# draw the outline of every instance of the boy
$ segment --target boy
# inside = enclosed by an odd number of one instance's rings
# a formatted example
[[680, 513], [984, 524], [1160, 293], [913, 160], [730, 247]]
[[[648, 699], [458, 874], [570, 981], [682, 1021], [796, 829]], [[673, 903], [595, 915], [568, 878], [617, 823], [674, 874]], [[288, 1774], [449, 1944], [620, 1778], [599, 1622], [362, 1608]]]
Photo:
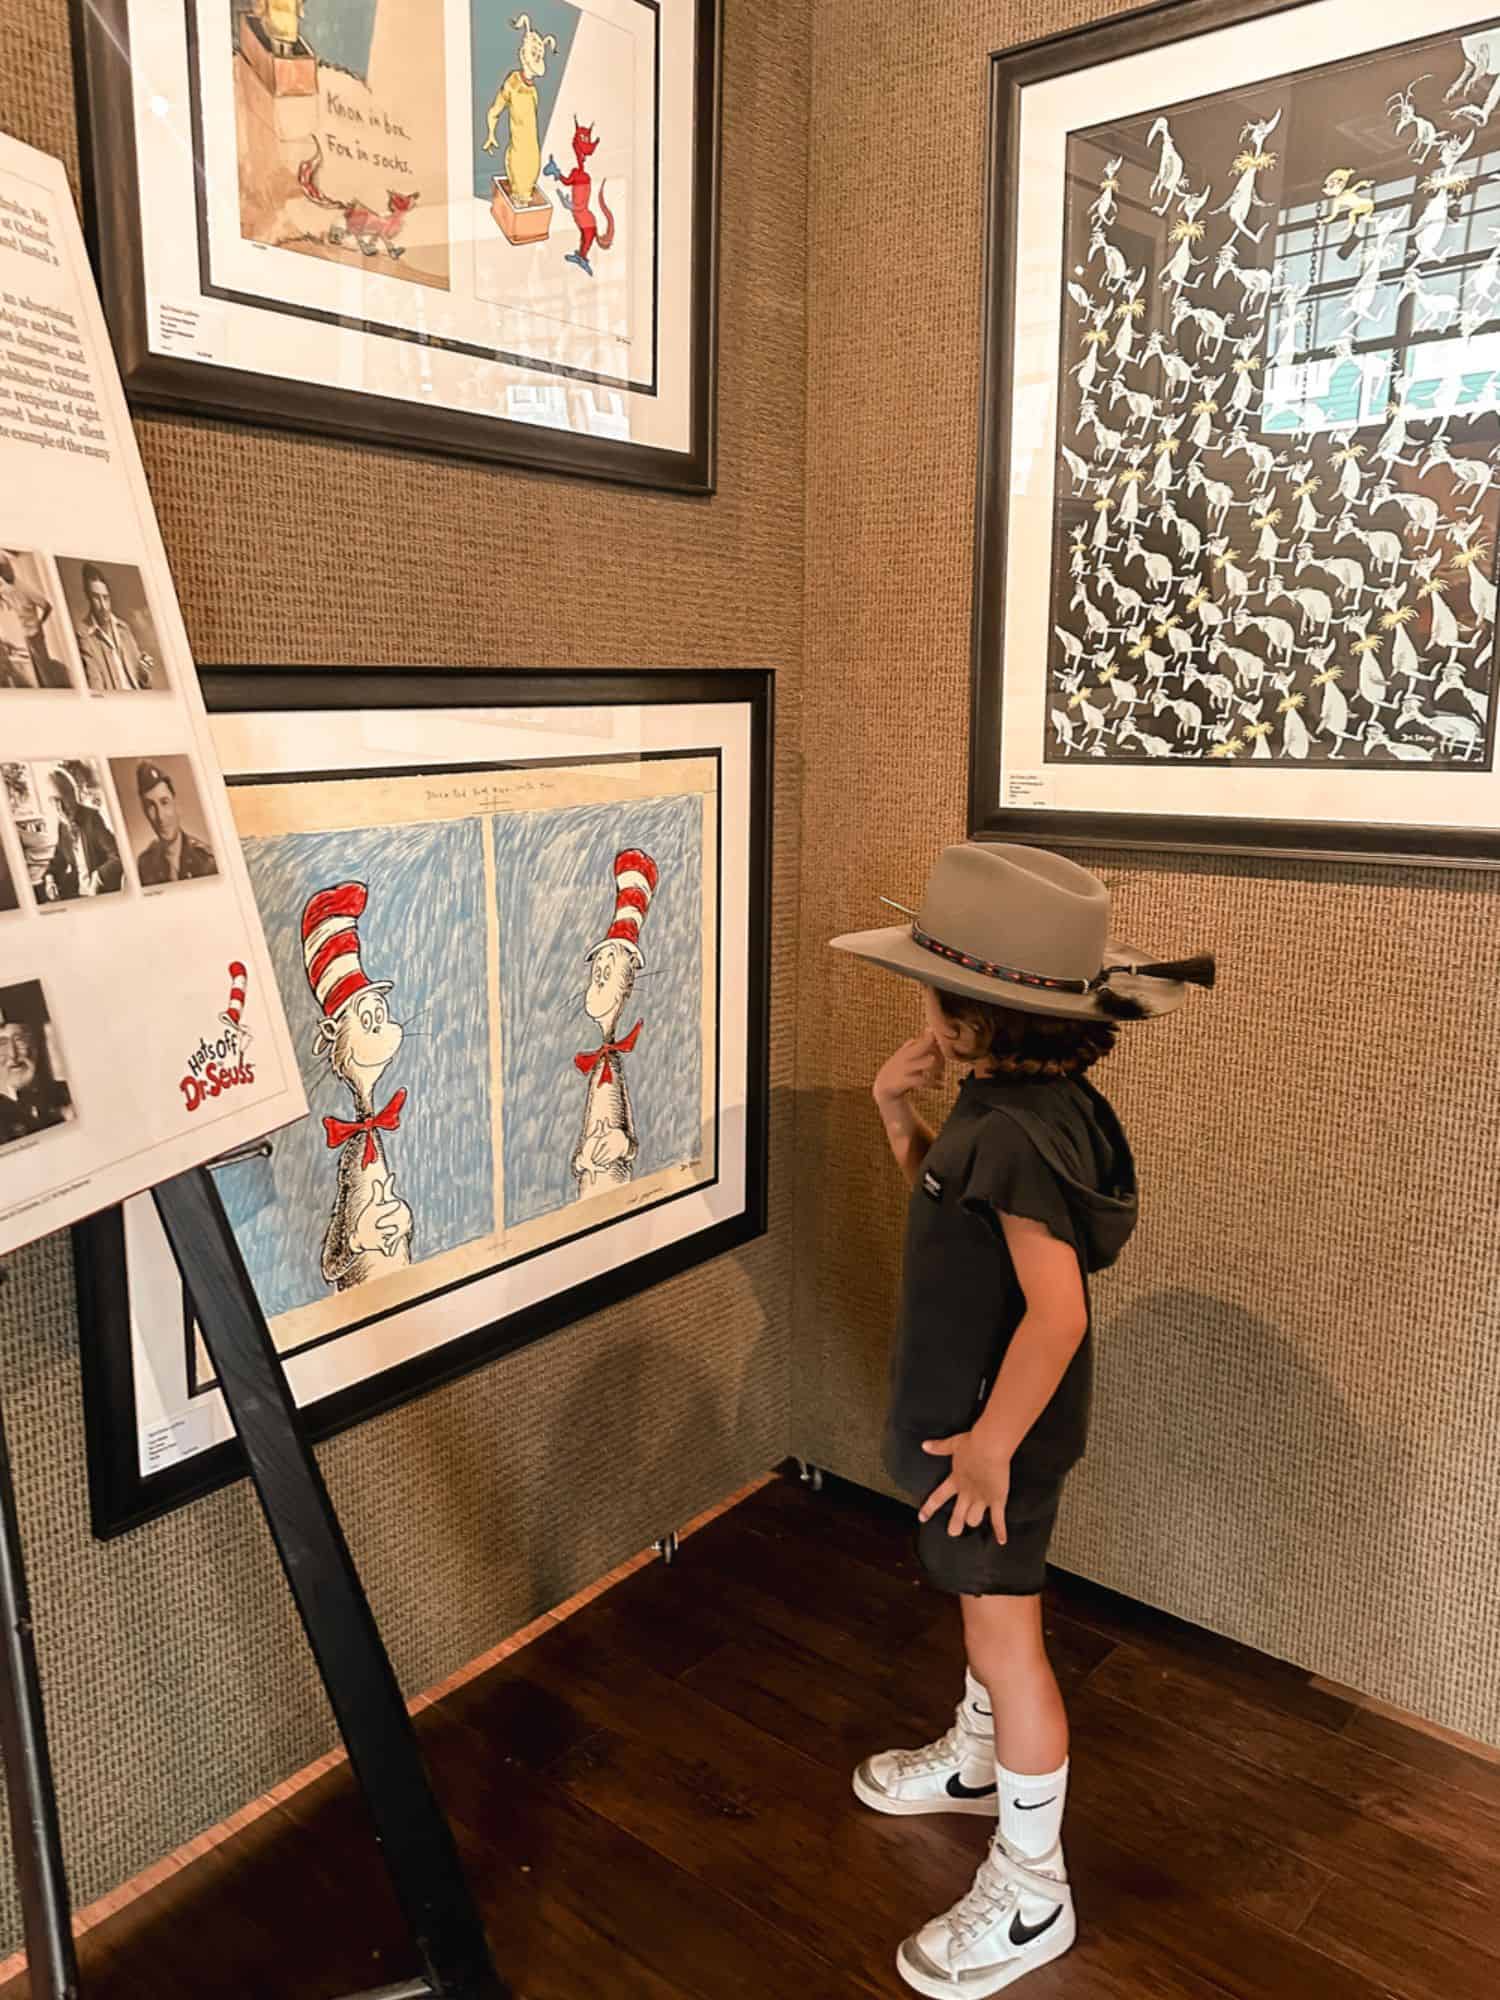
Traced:
[[[921, 1750], [879, 1752], [857, 1768], [853, 1790], [866, 1805], [888, 1814], [998, 1813], [998, 1828], [968, 1894], [899, 1947], [898, 1971], [919, 1994], [985, 1999], [1071, 1947], [1076, 1921], [1060, 1838], [1068, 1771], [1067, 1714], [1042, 1641], [1041, 1601], [1047, 1548], [1067, 1472], [1085, 1450], [1091, 1387], [1088, 1276], [1115, 1261], [1138, 1215], [1133, 1159], [1117, 1117], [1084, 1074], [1113, 1049], [1120, 1022], [1163, 1015], [1182, 1003], [1189, 984], [1213, 985], [1211, 959], [1165, 964], [1110, 940], [1108, 889], [1088, 871], [1062, 857], [1023, 847], [964, 844], [940, 856], [912, 924], [834, 939], [834, 944], [922, 983], [926, 1030], [884, 1064], [872, 1088], [893, 1154], [912, 1187], [885, 1454], [890, 1475], [919, 1500], [918, 1552], [929, 1580], [960, 1599], [968, 1667], [965, 1695], [948, 1734]], [[911, 1092], [936, 1084], [946, 1062], [969, 1066], [954, 1109], [935, 1135], [911, 1107]]]

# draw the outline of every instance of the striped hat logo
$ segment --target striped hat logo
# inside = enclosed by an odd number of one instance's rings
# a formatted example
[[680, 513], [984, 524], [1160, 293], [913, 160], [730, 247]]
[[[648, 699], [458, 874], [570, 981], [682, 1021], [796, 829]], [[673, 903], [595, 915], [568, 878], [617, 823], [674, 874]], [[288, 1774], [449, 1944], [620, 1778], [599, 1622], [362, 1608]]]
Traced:
[[608, 942], [622, 942], [628, 947], [638, 964], [643, 963], [639, 934], [649, 910], [658, 883], [658, 871], [654, 860], [642, 850], [628, 849], [617, 854], [614, 865], [616, 900], [614, 918], [605, 937], [587, 956], [592, 957]]
[[364, 990], [390, 991], [390, 982], [370, 982], [362, 967], [357, 922], [367, 906], [367, 888], [360, 882], [347, 882], [315, 894], [305, 905], [302, 920], [302, 946], [307, 979], [325, 1020], [336, 1020], [351, 1000]]
[[236, 961], [228, 966], [230, 989], [227, 1011], [223, 1017], [231, 1026], [239, 1027], [246, 996], [248, 973], [243, 963]]

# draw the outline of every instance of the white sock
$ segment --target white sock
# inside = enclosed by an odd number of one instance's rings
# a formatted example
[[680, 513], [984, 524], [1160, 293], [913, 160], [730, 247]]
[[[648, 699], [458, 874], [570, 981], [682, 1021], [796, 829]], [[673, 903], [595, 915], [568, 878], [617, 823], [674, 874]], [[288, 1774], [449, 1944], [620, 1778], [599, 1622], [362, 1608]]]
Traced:
[[1032, 1862], [1044, 1860], [1058, 1846], [1065, 1803], [1069, 1765], [1066, 1760], [1055, 1772], [1039, 1775], [1018, 1774], [997, 1763], [996, 1775], [999, 1792], [999, 1830], [1006, 1843]]
[[975, 1676], [971, 1668], [966, 1667], [964, 1707], [964, 1718], [976, 1734], [993, 1735], [993, 1708], [989, 1692]]

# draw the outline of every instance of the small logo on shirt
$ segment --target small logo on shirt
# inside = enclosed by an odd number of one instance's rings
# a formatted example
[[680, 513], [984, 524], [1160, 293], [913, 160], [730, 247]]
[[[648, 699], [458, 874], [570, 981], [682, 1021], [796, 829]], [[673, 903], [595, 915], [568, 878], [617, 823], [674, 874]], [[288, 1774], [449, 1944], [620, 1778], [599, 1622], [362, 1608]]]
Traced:
[[922, 1177], [922, 1189], [934, 1201], [941, 1202], [943, 1194], [944, 1182], [929, 1170], [924, 1170]]

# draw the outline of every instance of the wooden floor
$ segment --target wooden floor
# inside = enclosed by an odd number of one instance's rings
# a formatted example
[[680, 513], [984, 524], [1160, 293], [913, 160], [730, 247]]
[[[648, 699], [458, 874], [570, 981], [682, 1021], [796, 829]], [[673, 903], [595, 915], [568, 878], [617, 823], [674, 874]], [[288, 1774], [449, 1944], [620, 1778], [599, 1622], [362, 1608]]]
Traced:
[[[419, 1727], [506, 1975], [523, 2000], [847, 2000], [904, 1993], [891, 1965], [897, 1941], [966, 1888], [987, 1832], [977, 1819], [894, 1820], [863, 1811], [849, 1792], [850, 1765], [871, 1749], [922, 1740], [947, 1726], [962, 1676], [953, 1607], [919, 1583], [901, 1512], [835, 1483], [821, 1495], [778, 1481], [691, 1538], [672, 1569], [653, 1564], [422, 1716]], [[1024, 1982], [1028, 2000], [1302, 2000], [1495, 2000], [1500, 1993], [1500, 1767], [1315, 1688], [1306, 1676], [1078, 1582], [1059, 1578], [1048, 1623], [1075, 1728], [1067, 1848], [1080, 1911], [1080, 1941], [1070, 1956]], [[336, 1770], [82, 1939], [86, 2000], [323, 2000], [407, 1978], [415, 1967], [346, 1770]]]

